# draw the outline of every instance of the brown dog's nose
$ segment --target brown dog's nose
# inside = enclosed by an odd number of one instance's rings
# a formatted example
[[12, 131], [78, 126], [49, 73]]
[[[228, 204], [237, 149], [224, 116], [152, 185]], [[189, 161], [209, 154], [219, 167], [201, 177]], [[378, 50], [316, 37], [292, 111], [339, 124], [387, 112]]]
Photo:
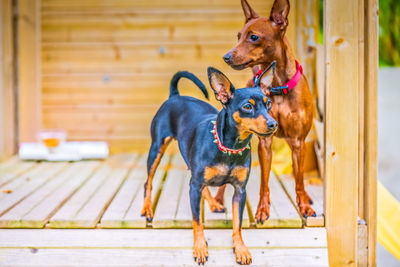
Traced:
[[224, 55], [223, 58], [226, 63], [229, 63], [231, 61], [232, 55], [229, 53], [228, 53]]

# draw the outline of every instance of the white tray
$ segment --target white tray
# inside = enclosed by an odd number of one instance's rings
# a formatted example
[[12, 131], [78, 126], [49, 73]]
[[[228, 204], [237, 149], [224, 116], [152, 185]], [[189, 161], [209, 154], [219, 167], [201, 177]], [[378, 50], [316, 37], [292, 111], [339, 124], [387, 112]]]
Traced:
[[109, 148], [107, 142], [64, 142], [51, 153], [49, 151], [43, 143], [24, 143], [20, 144], [19, 151], [19, 157], [23, 160], [35, 160], [58, 161], [76, 161], [88, 159], [103, 159], [108, 157], [109, 153]]

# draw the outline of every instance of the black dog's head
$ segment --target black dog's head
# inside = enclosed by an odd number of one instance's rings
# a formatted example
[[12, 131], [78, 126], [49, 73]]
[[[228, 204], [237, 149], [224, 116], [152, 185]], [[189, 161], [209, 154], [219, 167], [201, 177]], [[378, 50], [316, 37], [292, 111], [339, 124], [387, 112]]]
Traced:
[[275, 72], [275, 61], [260, 76], [256, 81], [256, 84], [252, 87], [236, 89], [225, 75], [217, 69], [210, 67], [208, 69], [208, 76], [211, 87], [215, 93], [216, 99], [221, 102], [228, 115], [232, 118], [235, 123], [239, 133], [240, 139], [244, 140], [252, 133], [266, 137], [271, 135], [277, 130], [278, 124], [270, 115], [271, 101], [265, 94], [271, 85]]

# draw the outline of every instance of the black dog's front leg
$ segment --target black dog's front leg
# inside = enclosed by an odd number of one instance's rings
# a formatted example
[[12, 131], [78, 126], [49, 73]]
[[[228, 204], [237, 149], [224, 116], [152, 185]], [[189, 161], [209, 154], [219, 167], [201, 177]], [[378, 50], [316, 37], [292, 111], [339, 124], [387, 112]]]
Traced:
[[193, 254], [194, 260], [199, 264], [204, 264], [208, 259], [208, 252], [207, 243], [204, 234], [204, 230], [200, 214], [201, 198], [201, 186], [193, 183], [193, 177], [190, 184], [190, 202], [192, 211], [193, 221], [193, 229], [194, 239]]
[[237, 263], [244, 265], [250, 264], [252, 262], [251, 255], [249, 251], [245, 245], [242, 239], [241, 228], [243, 214], [245, 206], [246, 198], [246, 193], [245, 189], [241, 188], [235, 188], [235, 192], [232, 201], [232, 211], [233, 233], [232, 237], [233, 239], [233, 245]]

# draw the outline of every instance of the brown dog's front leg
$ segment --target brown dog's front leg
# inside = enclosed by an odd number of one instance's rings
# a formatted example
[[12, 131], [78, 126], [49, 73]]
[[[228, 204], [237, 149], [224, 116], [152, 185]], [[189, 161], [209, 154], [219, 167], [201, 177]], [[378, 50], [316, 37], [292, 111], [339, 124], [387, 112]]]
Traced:
[[259, 137], [258, 153], [261, 170], [261, 178], [260, 193], [260, 197], [255, 217], [257, 223], [262, 223], [269, 218], [270, 214], [270, 200], [269, 181], [269, 177], [271, 168], [272, 154], [271, 146], [272, 142], [272, 137], [264, 138]]
[[305, 217], [312, 216], [316, 216], [315, 211], [311, 208], [312, 200], [306, 192], [304, 186], [304, 165], [306, 150], [305, 140], [291, 139], [286, 139], [292, 151], [293, 170], [293, 174], [295, 179], [296, 199], [297, 204], [299, 208], [301, 215]]

